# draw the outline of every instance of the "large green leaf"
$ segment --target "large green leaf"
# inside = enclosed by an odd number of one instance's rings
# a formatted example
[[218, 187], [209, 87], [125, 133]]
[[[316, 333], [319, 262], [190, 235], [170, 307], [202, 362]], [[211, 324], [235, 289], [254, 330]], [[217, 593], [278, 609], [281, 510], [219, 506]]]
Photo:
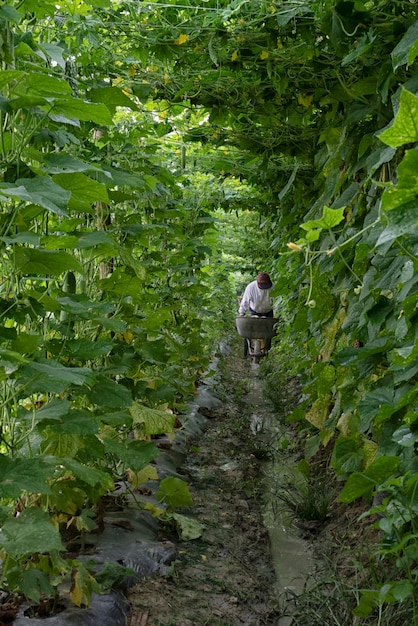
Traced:
[[44, 421], [46, 422], [50, 421], [55, 421], [60, 420], [63, 416], [67, 414], [71, 406], [71, 401], [58, 398], [52, 398], [49, 402], [40, 408], [36, 413], [36, 419], [40, 422]]
[[160, 501], [166, 504], [171, 508], [189, 506], [193, 505], [193, 500], [186, 482], [177, 477], [170, 476], [163, 479], [160, 483], [159, 491], [155, 495]]
[[26, 74], [24, 71], [14, 70], [3, 70], [0, 74], [0, 89], [4, 89], [5, 86], [16, 81], [18, 82], [24, 78]]
[[80, 172], [75, 173], [55, 174], [52, 179], [61, 187], [71, 193], [68, 202], [68, 207], [75, 210], [88, 211], [92, 211], [92, 204], [96, 202], [103, 202], [108, 203], [109, 199], [106, 186], [92, 179]]
[[49, 425], [48, 430], [53, 433], [60, 434], [77, 434], [85, 436], [86, 435], [99, 433], [100, 420], [96, 416], [89, 412], [75, 409], [73, 409], [56, 421]]
[[149, 442], [140, 440], [133, 440], [125, 443], [110, 439], [104, 439], [105, 450], [115, 456], [117, 460], [123, 462], [125, 466], [134, 471], [140, 471], [145, 467], [159, 455], [159, 451], [153, 442]]
[[0, 485], [0, 497], [17, 499], [21, 496], [23, 491], [46, 494], [50, 492], [50, 488], [48, 482], [52, 477], [54, 473], [54, 465], [42, 457], [27, 459], [13, 458], [0, 455], [0, 474], [1, 478]]
[[97, 382], [92, 387], [87, 394], [90, 401], [97, 406], [118, 409], [131, 406], [132, 400], [132, 393], [128, 388], [107, 377], [101, 376]]
[[410, 27], [391, 53], [391, 56], [394, 70], [396, 70], [403, 65], [411, 65], [418, 54], [418, 23], [416, 20]]
[[138, 403], [134, 403], [130, 408], [130, 412], [133, 418], [134, 424], [141, 427], [141, 432], [146, 435], [169, 433], [173, 431], [176, 418], [174, 413], [148, 407]]
[[390, 185], [384, 192], [382, 196], [382, 220], [385, 227], [378, 240], [377, 244], [378, 246], [386, 244], [401, 236], [416, 237], [418, 222], [418, 203], [416, 199], [418, 194], [418, 176], [417, 172], [418, 164], [418, 154], [416, 150], [408, 150], [398, 168], [398, 180], [396, 185]]
[[28, 95], [35, 95], [39, 94], [52, 99], [56, 96], [61, 99], [63, 95], [70, 96], [71, 92], [71, 88], [68, 82], [63, 79], [56, 78], [46, 73], [37, 72], [25, 73], [16, 84], [13, 91], [16, 93], [24, 96]]
[[30, 202], [59, 215], [66, 215], [70, 197], [70, 193], [46, 176], [32, 179], [19, 179], [12, 185], [4, 183], [0, 184], [0, 197], [18, 198], [26, 202]]
[[37, 508], [26, 508], [19, 516], [7, 520], [4, 524], [0, 532], [0, 544], [1, 548], [14, 559], [17, 560], [39, 553], [43, 554], [52, 551], [60, 551], [64, 550], [58, 529], [51, 521], [49, 515]]
[[399, 464], [399, 458], [391, 456], [378, 457], [363, 473], [357, 472], [352, 474], [348, 479], [339, 497], [339, 501], [344, 502], [351, 502], [356, 499], [372, 492], [373, 489], [390, 477], [394, 475], [398, 472]]
[[[83, 161], [69, 154], [61, 153], [53, 153], [44, 155], [38, 152], [37, 157], [40, 159], [44, 166], [46, 173], [51, 174], [85, 172], [102, 172], [101, 168], [100, 168], [95, 165]], [[109, 173], [108, 175], [109, 179], [111, 177]]]
[[94, 383], [96, 375], [88, 367], [66, 367], [51, 359], [40, 359], [37, 361], [33, 361], [22, 368], [21, 373], [22, 382], [24, 381], [28, 390], [42, 392], [49, 392], [62, 393], [72, 385], [81, 386], [86, 385], [90, 386]]
[[395, 410], [394, 399], [394, 390], [389, 387], [385, 387], [373, 391], [369, 391], [364, 398], [364, 399], [357, 403], [357, 408], [360, 418], [359, 431], [365, 433], [371, 426], [373, 422], [378, 423], [387, 419], [392, 415]]
[[136, 348], [137, 353], [147, 362], [153, 364], [163, 364], [168, 362], [170, 354], [167, 348], [167, 341], [163, 338], [150, 341], [141, 342]]
[[83, 449], [85, 444], [85, 439], [83, 436], [74, 434], [50, 434], [46, 440], [41, 444], [41, 449], [44, 454], [62, 458], [73, 458], [77, 455], [79, 451]]
[[102, 104], [90, 103], [68, 96], [64, 99], [56, 99], [53, 104], [52, 112], [48, 116], [55, 120], [58, 115], [64, 116], [70, 120], [73, 119], [83, 121], [90, 121], [100, 125], [110, 125], [112, 122], [112, 116], [108, 108]]
[[333, 449], [332, 464], [338, 475], [343, 475], [352, 473], [361, 469], [364, 458], [364, 451], [361, 447], [357, 438], [355, 437], [345, 437], [340, 435], [337, 439]]
[[138, 107], [133, 100], [126, 95], [122, 90], [114, 86], [108, 86], [106, 87], [97, 87], [90, 90], [89, 95], [91, 101], [104, 103], [109, 109], [114, 110], [117, 106], [124, 107], [134, 110], [138, 110]]
[[111, 314], [114, 310], [114, 306], [112, 303], [104, 301], [96, 301], [91, 300], [84, 295], [77, 295], [69, 295], [57, 299], [63, 311], [85, 319], [90, 319], [93, 315], [101, 314], [106, 315]]
[[28, 362], [27, 358], [23, 357], [21, 353], [11, 350], [1, 349], [0, 352], [0, 367], [4, 368], [5, 372], [9, 375], [18, 370], [20, 366]]
[[[94, 341], [86, 338], [84, 339], [69, 339], [65, 345], [65, 354], [80, 361], [90, 361], [98, 357], [106, 355], [112, 350], [114, 344], [111, 341], [99, 340]], [[62, 353], [62, 342], [58, 339], [57, 341], [55, 353], [57, 352]], [[54, 345], [54, 342], [49, 342], [50, 346]]]
[[67, 470], [71, 471], [74, 476], [79, 480], [91, 486], [101, 485], [104, 491], [114, 489], [114, 484], [113, 479], [109, 473], [92, 467], [89, 467], [72, 458], [61, 459], [59, 461]]
[[418, 139], [418, 97], [406, 89], [402, 89], [399, 109], [391, 126], [377, 134], [379, 139], [390, 146], [396, 148], [408, 143], [415, 143]]
[[83, 268], [75, 256], [63, 251], [57, 251], [43, 250], [31, 248], [16, 247], [12, 258], [15, 270], [25, 275], [49, 276], [47, 275], [58, 276], [69, 270], [76, 270], [83, 274]]
[[341, 223], [344, 219], [344, 214], [345, 206], [337, 209], [332, 209], [326, 206], [323, 209], [323, 214], [321, 218], [316, 220], [311, 220], [300, 225], [305, 231], [326, 230], [333, 228]]
[[55, 592], [47, 573], [42, 571], [35, 566], [31, 566], [28, 568], [23, 570], [18, 581], [19, 590], [23, 593], [24, 597], [37, 605], [40, 603], [41, 598], [50, 598], [54, 596]]

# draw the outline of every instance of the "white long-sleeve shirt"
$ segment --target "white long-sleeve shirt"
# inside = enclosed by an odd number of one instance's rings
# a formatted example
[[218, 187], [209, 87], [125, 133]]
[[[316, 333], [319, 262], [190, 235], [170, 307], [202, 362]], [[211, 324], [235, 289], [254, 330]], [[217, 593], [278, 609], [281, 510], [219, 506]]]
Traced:
[[239, 315], [243, 315], [250, 308], [254, 311], [260, 314], [264, 314], [270, 312], [274, 306], [270, 295], [270, 289], [261, 289], [258, 287], [257, 280], [255, 280], [248, 284], [244, 292], [239, 308]]

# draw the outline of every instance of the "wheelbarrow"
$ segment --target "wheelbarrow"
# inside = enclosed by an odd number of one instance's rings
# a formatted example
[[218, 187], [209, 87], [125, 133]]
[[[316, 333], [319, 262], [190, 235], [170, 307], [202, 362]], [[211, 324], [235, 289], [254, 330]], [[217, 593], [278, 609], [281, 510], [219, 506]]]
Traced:
[[259, 363], [261, 358], [268, 355], [268, 352], [271, 346], [271, 340], [276, 334], [276, 330], [275, 326], [279, 320], [279, 318], [255, 316], [236, 316], [236, 327], [239, 335], [244, 338], [244, 357], [249, 356], [253, 359], [255, 363]]

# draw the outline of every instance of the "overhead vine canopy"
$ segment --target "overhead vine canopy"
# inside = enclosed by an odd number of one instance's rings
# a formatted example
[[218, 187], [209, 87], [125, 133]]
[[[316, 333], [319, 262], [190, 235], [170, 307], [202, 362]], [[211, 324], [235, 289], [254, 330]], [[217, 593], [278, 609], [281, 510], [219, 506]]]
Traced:
[[[341, 480], [347, 480], [346, 501], [359, 497], [397, 473], [416, 471], [417, 340], [416, 335], [417, 236], [418, 4], [403, 0], [203, 0], [197, 1], [11, 0], [0, 7], [0, 174], [0, 235], [2, 262], [0, 377], [5, 410], [1, 452], [12, 452], [17, 464], [31, 450], [28, 472], [38, 472], [34, 492], [44, 494], [57, 466], [63, 477], [70, 471], [86, 501], [111, 488], [108, 472], [84, 474], [82, 464], [103, 468], [109, 460], [122, 474], [137, 452], [117, 439], [136, 429], [135, 416], [152, 413], [156, 424], [192, 391], [199, 367], [208, 363], [207, 323], [214, 306], [234, 309], [234, 297], [219, 286], [234, 269], [222, 256], [215, 226], [221, 209], [249, 217], [239, 261], [249, 271], [262, 265], [273, 274], [289, 336], [296, 342], [308, 398], [293, 417], [313, 427], [305, 452], [309, 458], [322, 446], [333, 445], [332, 466]], [[28, 485], [17, 482], [4, 497], [17, 498]], [[56, 456], [56, 464], [35, 464], [43, 452]], [[156, 451], [148, 446], [143, 449], [145, 465]], [[49, 505], [59, 515], [62, 501], [49, 499]], [[225, 247], [231, 251], [231, 238], [224, 236]]]

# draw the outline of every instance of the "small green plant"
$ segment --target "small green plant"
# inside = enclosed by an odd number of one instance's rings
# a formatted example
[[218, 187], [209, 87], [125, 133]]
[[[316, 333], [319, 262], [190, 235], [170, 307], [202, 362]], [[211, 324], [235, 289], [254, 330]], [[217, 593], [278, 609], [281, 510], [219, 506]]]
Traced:
[[335, 493], [324, 476], [312, 478], [307, 478], [298, 472], [295, 480], [291, 486], [283, 486], [279, 487], [276, 493], [277, 498], [285, 507], [290, 512], [296, 516], [299, 520], [304, 522], [313, 521], [324, 523], [330, 515], [333, 502], [335, 497]]

